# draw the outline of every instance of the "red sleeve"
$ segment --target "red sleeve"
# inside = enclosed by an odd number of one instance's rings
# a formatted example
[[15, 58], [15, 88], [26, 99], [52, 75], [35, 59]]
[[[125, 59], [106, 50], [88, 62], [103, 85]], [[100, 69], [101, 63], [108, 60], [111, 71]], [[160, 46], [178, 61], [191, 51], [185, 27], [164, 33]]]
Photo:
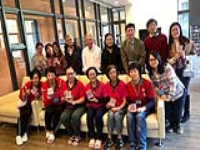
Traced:
[[146, 86], [145, 87], [147, 92], [146, 95], [147, 93], [147, 98], [151, 99], [149, 98], [155, 98], [155, 92], [153, 88], [153, 86], [151, 82], [146, 80]]
[[42, 100], [44, 104], [45, 108], [46, 107], [50, 105], [49, 101], [50, 101], [47, 97], [47, 90], [48, 86], [47, 85], [47, 81], [43, 83], [42, 84], [42, 89], [41, 87], [42, 96]]
[[122, 80], [121, 82], [121, 88], [120, 86], [121, 97], [123, 97], [127, 98], [128, 94], [127, 92], [126, 85]]
[[19, 97], [21, 100], [24, 100], [23, 93], [25, 89], [27, 89], [31, 90], [31, 81], [29, 81], [25, 83], [25, 85], [20, 88], [20, 92]]

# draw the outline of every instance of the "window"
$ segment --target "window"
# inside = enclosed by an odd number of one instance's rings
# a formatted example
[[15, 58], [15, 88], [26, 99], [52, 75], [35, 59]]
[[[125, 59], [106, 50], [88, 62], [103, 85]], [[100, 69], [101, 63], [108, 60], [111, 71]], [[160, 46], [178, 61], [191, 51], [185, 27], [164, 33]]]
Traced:
[[76, 9], [75, 0], [62, 0], [63, 2], [64, 11], [65, 15], [72, 16], [76, 16]]
[[87, 33], [92, 35], [93, 39], [94, 39], [96, 44], [97, 44], [97, 37], [96, 30], [96, 26], [95, 22], [88, 22], [87, 20], [86, 25], [86, 29]]
[[101, 17], [101, 21], [102, 23], [106, 23], [109, 22], [108, 16], [108, 12], [106, 7], [100, 7], [100, 11], [101, 15], [100, 13]]
[[60, 14], [60, 0], [54, 0], [55, 9], [55, 13]]
[[60, 42], [64, 41], [63, 32], [62, 24], [61, 19], [57, 19], [57, 31], [59, 39]]
[[37, 0], [37, 2], [33, 0], [21, 0], [21, 4], [23, 9], [33, 10], [34, 11], [47, 12], [51, 12], [50, 1], [51, 0]]
[[7, 7], [16, 7], [15, 0], [4, 0], [2, 1], [4, 6]]
[[178, 10], [181, 11], [188, 10], [189, 8], [189, 0], [178, 0], [179, 2], [178, 6]]
[[88, 0], [86, 0], [84, 4], [85, 4], [85, 18], [90, 19], [95, 19], [94, 5], [93, 3]]
[[183, 33], [184, 36], [189, 37], [189, 13], [187, 12], [185, 13], [179, 14], [179, 22], [181, 25]]

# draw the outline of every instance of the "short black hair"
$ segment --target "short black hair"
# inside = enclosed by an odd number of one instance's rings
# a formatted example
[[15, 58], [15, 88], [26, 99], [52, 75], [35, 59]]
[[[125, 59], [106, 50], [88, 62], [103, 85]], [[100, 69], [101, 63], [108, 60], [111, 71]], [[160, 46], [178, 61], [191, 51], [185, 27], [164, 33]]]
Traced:
[[37, 42], [39, 43], [36, 43], [35, 47], [36, 49], [40, 46], [44, 47], [42, 43], [41, 42]]
[[65, 68], [65, 73], [67, 69], [68, 70], [70, 68], [72, 68], [74, 71], [75, 73], [75, 69], [70, 65], [67, 65]]
[[130, 75], [130, 71], [133, 69], [137, 69], [139, 73], [140, 77], [142, 75], [141, 66], [141, 65], [135, 62], [134, 62], [130, 64], [128, 68], [129, 72]]
[[[112, 64], [110, 65], [108, 65], [105, 70], [105, 73], [108, 79], [110, 79], [109, 74], [110, 70], [114, 68], [115, 70], [116, 68], [117, 73], [118, 73], [117, 66]], [[117, 74], [117, 75], [118, 75], [119, 74]]]
[[45, 71], [45, 75], [46, 77], [48, 73], [53, 73], [57, 76], [55, 67], [51, 67], [53, 66], [46, 68]]
[[86, 71], [86, 75], [88, 79], [89, 77], [89, 72], [90, 70], [94, 70], [96, 74], [97, 77], [98, 75], [98, 69], [97, 71], [96, 67], [89, 67]]
[[34, 68], [30, 73], [30, 79], [33, 79], [33, 77], [35, 74], [38, 75], [39, 79], [41, 79], [41, 72], [36, 68]]
[[148, 20], [146, 24], [147, 29], [148, 28], [150, 24], [154, 22], [156, 25], [157, 27], [157, 21], [154, 19], [152, 18]]
[[134, 28], [135, 30], [135, 24], [133, 23], [128, 23], [125, 27], [125, 31], [129, 28]]

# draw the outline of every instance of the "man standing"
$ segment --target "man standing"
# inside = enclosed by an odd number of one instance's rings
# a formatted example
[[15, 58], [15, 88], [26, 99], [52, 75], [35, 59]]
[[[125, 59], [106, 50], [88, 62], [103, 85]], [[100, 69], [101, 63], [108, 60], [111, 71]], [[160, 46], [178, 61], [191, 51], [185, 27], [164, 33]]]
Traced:
[[100, 72], [101, 62], [101, 55], [102, 51], [101, 51], [100, 47], [99, 47], [93, 43], [93, 39], [91, 34], [87, 34], [85, 37], [85, 42], [86, 46], [83, 50], [82, 53], [82, 59], [83, 69], [82, 69], [84, 73], [85, 73], [88, 68], [91, 67], [95, 67], [98, 71], [99, 72]]
[[157, 27], [157, 21], [154, 19], [150, 19], [149, 21], [148, 19], [146, 26], [149, 33], [149, 36], [145, 38], [144, 43], [145, 43], [145, 47], [147, 52], [147, 54], [151, 51], [155, 51], [159, 53], [163, 62], [166, 62], [168, 57], [168, 52], [169, 54], [168, 50], [167, 39], [166, 35], [162, 34], [163, 33], [158, 32]]
[[128, 67], [131, 63], [135, 62], [141, 65], [142, 67], [142, 72], [144, 72], [145, 64], [146, 51], [145, 48], [144, 43], [140, 40], [136, 38], [135, 37], [135, 25], [132, 23], [130, 23], [126, 25], [125, 30], [126, 35], [126, 39], [121, 45], [121, 50], [120, 48], [122, 63], [127, 74], [128, 72]]

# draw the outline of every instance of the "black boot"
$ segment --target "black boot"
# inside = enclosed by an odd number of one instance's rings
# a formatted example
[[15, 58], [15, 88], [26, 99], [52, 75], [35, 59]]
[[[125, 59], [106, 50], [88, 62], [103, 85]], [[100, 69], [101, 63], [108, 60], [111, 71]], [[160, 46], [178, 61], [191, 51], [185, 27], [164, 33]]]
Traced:
[[184, 114], [181, 120], [181, 123], [183, 123], [187, 122], [190, 118], [190, 95], [187, 95], [186, 98], [184, 108]]

